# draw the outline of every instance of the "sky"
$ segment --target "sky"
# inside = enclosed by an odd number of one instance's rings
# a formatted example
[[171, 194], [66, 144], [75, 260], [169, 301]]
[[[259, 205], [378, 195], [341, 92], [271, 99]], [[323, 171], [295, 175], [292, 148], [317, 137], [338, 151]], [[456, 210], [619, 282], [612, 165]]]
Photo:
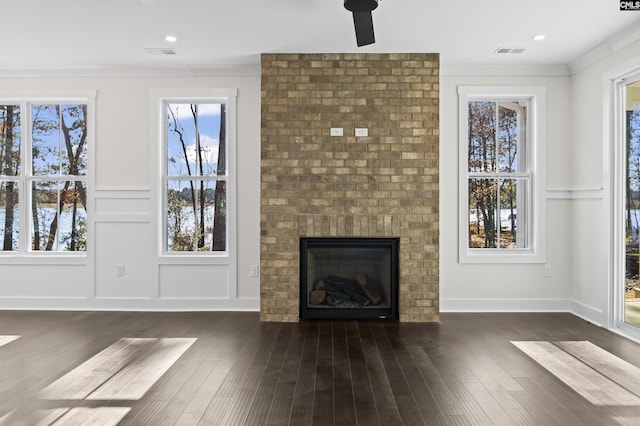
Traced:
[[[168, 127], [167, 140], [168, 172], [169, 176], [188, 176], [187, 160], [192, 174], [196, 174], [197, 167], [196, 132], [194, 118], [189, 103], [183, 104], [173, 103], [168, 105]], [[203, 153], [203, 166], [202, 175], [215, 175], [218, 159], [220, 121], [220, 104], [197, 104], [198, 112], [198, 126], [200, 134], [200, 143]], [[185, 160], [183, 146], [178, 134], [174, 130], [174, 115], [179, 130], [182, 132], [188, 158]]]

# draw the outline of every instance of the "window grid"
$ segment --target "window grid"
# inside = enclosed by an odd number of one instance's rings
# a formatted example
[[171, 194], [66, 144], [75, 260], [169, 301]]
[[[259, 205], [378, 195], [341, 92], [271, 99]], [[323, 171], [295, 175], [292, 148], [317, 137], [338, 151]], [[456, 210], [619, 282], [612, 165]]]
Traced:
[[[540, 114], [544, 101], [544, 89], [531, 87], [508, 87], [460, 86], [458, 90], [459, 96], [460, 171], [459, 262], [483, 263], [544, 262], [544, 252], [539, 242], [545, 225], [540, 213], [544, 203], [540, 158], [543, 152], [542, 126], [543, 122]], [[483, 115], [471, 109], [474, 103], [486, 108]], [[475, 126], [484, 126], [479, 132]]]
[[[194, 101], [183, 100], [176, 101], [164, 100], [162, 110], [167, 119], [163, 129], [163, 175], [161, 180], [163, 188], [163, 253], [168, 254], [220, 254], [224, 255], [228, 253], [226, 209], [227, 201], [228, 161], [227, 154], [228, 150], [227, 131], [228, 126], [226, 110], [229, 104], [220, 98]], [[218, 108], [218, 126], [215, 130], [219, 136], [216, 150], [202, 142], [213, 136], [204, 128], [212, 125], [204, 120], [212, 108]], [[179, 116], [178, 108], [188, 106], [192, 116], [186, 119], [193, 128], [193, 153], [189, 151], [187, 136], [188, 130]], [[186, 196], [183, 194], [185, 189], [191, 194]], [[192, 209], [193, 220], [188, 217]], [[190, 154], [195, 158], [191, 164]], [[215, 150], [215, 171], [213, 166]], [[174, 150], [176, 145], [180, 146], [178, 150]], [[184, 198], [190, 199], [188, 205]], [[177, 138], [172, 143], [172, 137]], [[173, 174], [171, 168], [174, 164]], [[179, 167], [175, 168], [177, 162]]]
[[[476, 220], [479, 238], [481, 234], [480, 225], [482, 221], [484, 237], [484, 247], [478, 247], [472, 242], [470, 229], [469, 249], [477, 249], [512, 250], [516, 248], [526, 248], [527, 226], [515, 226], [516, 221], [521, 223], [524, 216], [524, 206], [528, 204], [522, 195], [528, 186], [529, 172], [518, 171], [526, 168], [526, 132], [521, 130], [525, 122], [526, 101], [504, 101], [478, 98], [468, 100], [469, 114], [469, 149], [473, 154], [469, 153], [468, 180], [470, 189], [480, 186], [481, 191], [472, 191], [474, 195], [481, 194], [478, 198], [486, 197], [489, 210], [496, 210], [480, 217], [478, 206], [484, 203], [476, 199]], [[504, 194], [510, 201], [510, 213], [506, 221], [511, 223], [511, 239], [503, 238], [503, 188], [507, 183], [509, 189], [514, 183], [516, 192], [516, 218], [514, 212], [513, 200], [508, 190]], [[515, 135], [508, 131], [513, 128], [513, 122], [509, 122], [508, 115], [511, 110], [515, 116]], [[479, 160], [474, 157], [478, 150], [484, 152], [484, 157]], [[482, 110], [491, 109], [492, 114], [482, 114]], [[506, 150], [508, 154], [506, 159], [501, 151]], [[472, 228], [471, 212], [468, 227]], [[494, 202], [491, 194], [495, 191]], [[489, 188], [488, 192], [483, 191], [485, 187]], [[488, 120], [489, 127], [484, 127]], [[508, 242], [515, 240], [515, 245]], [[514, 171], [513, 162], [517, 165]], [[469, 204], [473, 203], [470, 197]]]
[[[87, 248], [87, 193], [88, 181], [87, 172], [89, 138], [88, 133], [88, 100], [68, 99], [61, 98], [47, 101], [23, 100], [16, 102], [0, 100], [0, 106], [6, 118], [7, 108], [12, 107], [19, 111], [13, 129], [19, 133], [17, 151], [19, 160], [15, 166], [15, 174], [7, 175], [8, 165], [6, 158], [0, 171], [3, 195], [2, 234], [3, 243], [0, 252], [4, 254], [31, 253], [85, 253]], [[42, 160], [51, 167], [47, 173], [38, 173], [34, 166], [35, 160]], [[6, 140], [7, 124], [5, 120], [1, 141], [4, 155], [9, 146]], [[38, 113], [34, 113], [34, 109], [43, 109], [50, 122], [38, 121]], [[77, 146], [72, 143], [79, 131], [81, 135], [81, 141]], [[7, 216], [11, 216], [9, 225], [14, 226], [12, 231], [7, 231]], [[47, 202], [39, 204], [39, 193], [43, 195]], [[14, 203], [10, 206], [7, 202], [9, 192]], [[65, 171], [64, 152], [68, 158]], [[67, 115], [73, 109], [74, 118]], [[12, 184], [11, 192], [7, 188], [7, 184]], [[34, 194], [38, 187], [40, 192]]]

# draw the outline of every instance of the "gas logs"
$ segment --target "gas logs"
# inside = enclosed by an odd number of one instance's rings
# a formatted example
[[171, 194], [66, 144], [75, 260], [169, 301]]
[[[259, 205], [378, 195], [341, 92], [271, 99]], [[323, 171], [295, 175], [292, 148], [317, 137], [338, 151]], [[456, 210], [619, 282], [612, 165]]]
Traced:
[[346, 306], [352, 307], [359, 306], [368, 306], [377, 305], [383, 300], [378, 285], [373, 282], [364, 274], [355, 274], [354, 279], [332, 276], [317, 280], [313, 285], [313, 289], [309, 295], [309, 303], [313, 305]]

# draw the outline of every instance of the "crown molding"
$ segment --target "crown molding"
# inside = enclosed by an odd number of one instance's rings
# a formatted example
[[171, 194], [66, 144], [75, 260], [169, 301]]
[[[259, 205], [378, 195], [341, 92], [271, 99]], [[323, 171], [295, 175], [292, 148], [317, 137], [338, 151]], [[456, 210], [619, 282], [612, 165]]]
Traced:
[[441, 63], [440, 76], [563, 76], [570, 76], [568, 65], [560, 64], [534, 65], [513, 65], [477, 64], [455, 64]]
[[627, 46], [636, 41], [640, 40], [640, 27], [637, 23], [619, 32], [600, 44], [569, 63], [568, 67], [572, 75], [607, 57], [617, 51]]
[[205, 66], [163, 67], [143, 66], [139, 67], [125, 66], [69, 68], [50, 68], [0, 69], [0, 78], [18, 78], [75, 77], [134, 77], [139, 76], [150, 77], [231, 77], [260, 76], [260, 63], [252, 64]]

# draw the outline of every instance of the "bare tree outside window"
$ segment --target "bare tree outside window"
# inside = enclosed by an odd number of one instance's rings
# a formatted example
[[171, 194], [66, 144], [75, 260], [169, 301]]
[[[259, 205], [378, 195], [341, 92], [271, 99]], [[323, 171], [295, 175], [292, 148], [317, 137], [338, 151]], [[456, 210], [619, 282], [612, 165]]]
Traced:
[[35, 251], [86, 251], [87, 211], [86, 177], [87, 173], [87, 106], [83, 104], [43, 104], [31, 106], [32, 122], [32, 144], [31, 148], [32, 172], [34, 177], [31, 181], [32, 242], [31, 249]]
[[227, 176], [226, 153], [226, 105], [222, 103], [167, 103], [166, 108], [166, 140], [165, 163], [166, 251], [171, 252], [182, 252], [225, 251], [227, 246], [226, 241], [226, 187]]
[[19, 105], [0, 105], [0, 207], [2, 211], [0, 215], [0, 224], [2, 231], [0, 237], [2, 251], [11, 251], [18, 250], [19, 246], [19, 182], [11, 178], [20, 175], [21, 126], [20, 121], [21, 112]]
[[625, 254], [626, 258], [625, 267], [625, 276], [626, 292], [632, 292], [634, 288], [639, 285], [639, 260], [640, 200], [640, 105], [635, 105], [626, 112], [626, 195], [625, 199], [626, 203], [625, 208], [626, 233], [625, 238]]
[[[2, 229], [0, 240], [2, 251], [19, 251], [23, 243], [33, 251], [86, 251], [87, 213], [87, 104], [35, 104], [25, 103], [21, 105], [0, 105], [0, 216], [0, 225]], [[29, 223], [31, 242], [20, 241], [20, 223]], [[23, 109], [30, 110], [30, 122], [24, 126]], [[22, 167], [20, 160], [22, 153], [31, 168]], [[28, 207], [23, 209], [20, 204], [21, 194], [27, 201]]]
[[460, 263], [545, 263], [546, 197], [544, 162], [545, 143], [546, 88], [530, 86], [458, 86], [459, 174], [458, 259]]
[[526, 107], [516, 102], [506, 101], [470, 101], [468, 115], [468, 196], [469, 218], [468, 247], [475, 248], [509, 249], [526, 246], [526, 233], [518, 231], [519, 216], [526, 214], [526, 193], [528, 185], [528, 177], [522, 170], [524, 164]]

